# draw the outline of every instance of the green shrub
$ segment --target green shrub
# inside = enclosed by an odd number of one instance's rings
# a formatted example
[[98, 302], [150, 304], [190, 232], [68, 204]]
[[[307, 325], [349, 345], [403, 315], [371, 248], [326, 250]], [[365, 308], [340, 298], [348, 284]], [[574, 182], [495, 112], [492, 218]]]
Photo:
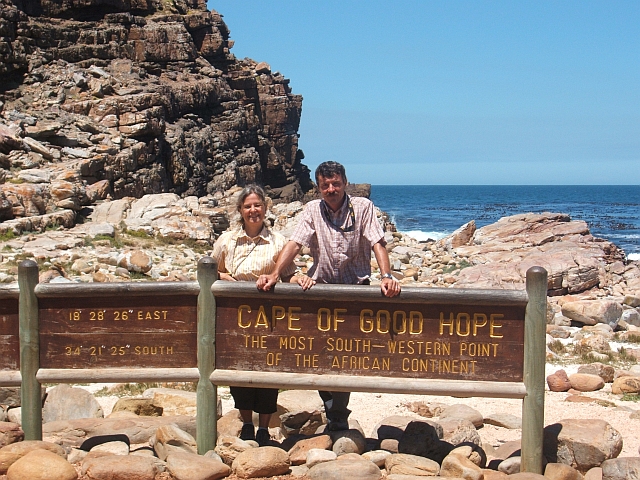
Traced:
[[14, 234], [13, 230], [10, 229], [5, 232], [1, 233], [0, 234], [0, 241], [7, 241], [15, 238], [15, 234]]
[[549, 350], [558, 355], [561, 355], [567, 353], [567, 348], [560, 340], [556, 339], [555, 340], [549, 343], [548, 342], [548, 346]]
[[637, 358], [633, 355], [629, 353], [629, 351], [625, 348], [621, 346], [618, 350], [618, 357], [620, 361], [626, 362], [632, 364], [636, 364], [637, 362]]
[[124, 229], [123, 233], [131, 237], [142, 239], [153, 239], [153, 236], [150, 235], [146, 232], [142, 230], [134, 230]]

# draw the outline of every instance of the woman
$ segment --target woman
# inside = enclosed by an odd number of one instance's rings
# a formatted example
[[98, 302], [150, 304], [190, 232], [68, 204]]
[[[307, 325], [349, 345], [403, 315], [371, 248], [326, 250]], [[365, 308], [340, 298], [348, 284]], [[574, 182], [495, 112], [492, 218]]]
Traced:
[[[237, 200], [237, 209], [241, 216], [241, 225], [239, 229], [223, 233], [215, 243], [212, 255], [218, 262], [218, 271], [220, 280], [237, 281], [256, 281], [259, 275], [271, 273], [275, 265], [279, 254], [286, 242], [283, 236], [270, 230], [264, 223], [266, 211], [266, 197], [263, 189], [256, 185], [249, 185], [242, 190]], [[244, 440], [256, 440], [260, 446], [268, 445], [270, 438], [268, 427], [271, 416], [277, 409], [278, 389], [239, 387], [230, 386], [230, 390], [243, 421], [243, 425], [240, 438]], [[283, 281], [291, 281], [296, 268], [292, 263], [284, 269], [281, 277]], [[255, 434], [252, 418], [252, 411], [259, 413], [259, 428]]]

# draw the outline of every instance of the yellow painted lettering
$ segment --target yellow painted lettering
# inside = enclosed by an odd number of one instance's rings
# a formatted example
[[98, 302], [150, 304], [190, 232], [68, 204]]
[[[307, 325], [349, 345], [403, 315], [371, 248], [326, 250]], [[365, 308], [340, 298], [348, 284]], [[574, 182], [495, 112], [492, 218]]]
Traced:
[[445, 320], [443, 311], [442, 313], [441, 311], [440, 316], [439, 333], [441, 336], [444, 332], [445, 327], [448, 327], [449, 333], [449, 335], [453, 335], [454, 329], [454, 320], [453, 313], [449, 313], [449, 320], [447, 321]]
[[423, 325], [424, 321], [422, 313], [419, 311], [410, 311], [409, 318], [409, 331], [410, 335], [418, 335], [422, 333], [423, 329]]
[[294, 322], [298, 322], [300, 319], [299, 313], [302, 308], [293, 306], [288, 308], [288, 330], [298, 331], [302, 328], [298, 325], [294, 325]]
[[318, 330], [325, 332], [331, 330], [331, 313], [330, 309], [326, 308], [319, 308], [317, 315], [317, 326]]
[[261, 326], [267, 328], [269, 327], [268, 319], [263, 305], [262, 304], [259, 308], [256, 320], [255, 327]]
[[[391, 315], [389, 311], [385, 310], [379, 310], [376, 315], [377, 327], [377, 332], [383, 334], [389, 333], [391, 320]], [[382, 327], [383, 319], [384, 317], [384, 328]]]
[[373, 311], [369, 309], [363, 309], [360, 313], [360, 330], [364, 333], [371, 333], [374, 327], [373, 316]]
[[406, 312], [399, 310], [398, 311], [394, 311], [393, 316], [393, 330], [395, 334], [402, 334], [406, 333], [407, 328], [406, 323]]
[[[470, 318], [469, 314], [460, 312], [456, 318], [456, 334], [459, 336], [469, 336], [471, 327], [470, 324]], [[464, 324], [464, 330], [461, 328]]]
[[248, 305], [240, 305], [238, 308], [238, 326], [241, 328], [248, 328], [251, 326], [251, 322], [247, 323], [248, 324], [243, 324], [242, 319], [242, 311], [246, 309], [247, 313], [251, 313], [251, 307]]
[[490, 337], [493, 338], [503, 338], [503, 335], [495, 332], [495, 329], [502, 328], [502, 324], [497, 323], [497, 320], [501, 319], [505, 316], [501, 314], [491, 314], [490, 317]]
[[475, 313], [473, 316], [473, 336], [477, 336], [478, 330], [478, 329], [487, 325], [487, 317], [485, 314], [479, 313]]

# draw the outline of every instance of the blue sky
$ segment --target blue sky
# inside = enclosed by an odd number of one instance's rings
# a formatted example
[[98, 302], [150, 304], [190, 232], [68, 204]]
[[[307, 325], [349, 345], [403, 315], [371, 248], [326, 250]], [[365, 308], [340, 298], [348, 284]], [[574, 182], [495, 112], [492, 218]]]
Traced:
[[551, 1], [305, 0], [208, 0], [208, 7], [222, 13], [235, 41], [232, 54], [266, 62], [290, 80], [293, 92], [304, 96], [299, 145], [312, 172], [322, 161], [333, 160], [344, 163], [350, 181], [382, 184], [640, 184], [640, 1]]

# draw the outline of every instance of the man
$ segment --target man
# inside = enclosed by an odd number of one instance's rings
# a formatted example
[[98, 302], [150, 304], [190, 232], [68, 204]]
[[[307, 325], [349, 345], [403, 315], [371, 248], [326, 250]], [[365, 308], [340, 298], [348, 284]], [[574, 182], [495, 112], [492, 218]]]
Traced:
[[[280, 254], [273, 272], [269, 275], [261, 275], [256, 282], [258, 289], [268, 291], [276, 283], [284, 266], [290, 264], [303, 245], [310, 248], [314, 263], [306, 275], [298, 276], [297, 283], [306, 291], [318, 282], [336, 284], [357, 284], [368, 285], [371, 272], [371, 249], [374, 253], [381, 272], [381, 292], [389, 298], [400, 294], [400, 285], [391, 274], [389, 258], [385, 246], [384, 233], [376, 218], [373, 202], [363, 197], [348, 197], [345, 191], [347, 180], [344, 167], [336, 162], [330, 161], [320, 164], [316, 170], [315, 177], [322, 199], [309, 202], [301, 215], [293, 235]], [[350, 393], [320, 391], [329, 423], [328, 430], [344, 430], [349, 428], [348, 419], [350, 412], [348, 405]]]

